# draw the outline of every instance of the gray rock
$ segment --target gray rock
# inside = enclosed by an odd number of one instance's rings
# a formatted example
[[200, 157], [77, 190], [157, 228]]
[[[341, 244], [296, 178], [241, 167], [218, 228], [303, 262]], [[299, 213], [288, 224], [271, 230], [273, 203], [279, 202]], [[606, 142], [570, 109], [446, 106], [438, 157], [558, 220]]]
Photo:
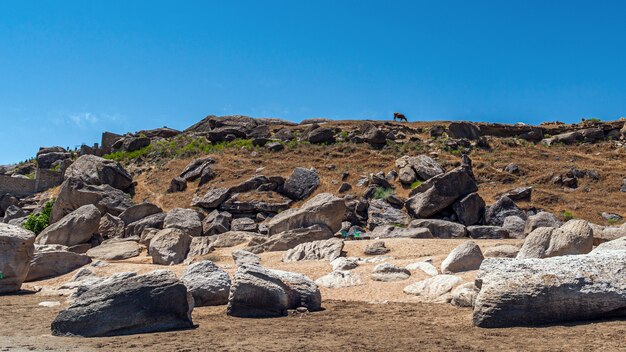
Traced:
[[307, 141], [313, 144], [331, 143], [335, 142], [334, 134], [334, 130], [330, 128], [323, 128], [319, 127], [310, 131], [306, 136]]
[[517, 255], [520, 249], [516, 246], [512, 245], [499, 245], [489, 248], [484, 251], [484, 257], [501, 258], [516, 258]]
[[22, 218], [28, 215], [26, 212], [17, 206], [13, 205], [11, 205], [5, 210], [5, 214], [2, 221], [5, 223], [9, 223], [10, 221], [15, 219]]
[[0, 223], [0, 269], [3, 277], [0, 281], [0, 294], [10, 293], [19, 291], [23, 282], [26, 279], [34, 252], [34, 248], [35, 234], [28, 230], [15, 226]]
[[525, 238], [525, 233], [524, 235], [526, 221], [521, 218], [517, 216], [507, 216], [504, 220], [502, 227], [507, 230], [511, 238]]
[[203, 171], [207, 168], [211, 168], [211, 165], [216, 162], [212, 158], [207, 156], [207, 157], [198, 158], [189, 163], [183, 170], [179, 176], [186, 181], [193, 181], [201, 177]]
[[433, 265], [431, 260], [427, 260], [429, 261], [424, 261], [412, 263], [406, 266], [406, 269], [412, 271], [416, 270], [420, 270], [427, 274], [431, 276], [435, 276], [438, 275], [438, 271], [436, 267]]
[[421, 155], [414, 157], [404, 156], [395, 161], [395, 165], [400, 169], [399, 176], [400, 182], [404, 184], [409, 185], [415, 181], [418, 177], [422, 180], [427, 180], [438, 175], [443, 174], [443, 169], [435, 160], [426, 155]]
[[542, 211], [534, 215], [529, 216], [525, 224], [524, 232], [525, 236], [529, 234], [539, 227], [545, 227], [556, 228], [561, 227], [562, 223], [553, 213]]
[[246, 265], [260, 265], [260, 257], [257, 255], [248, 251], [244, 250], [236, 250], [232, 252], [232, 256], [234, 261], [237, 266]]
[[189, 252], [187, 255], [188, 258], [200, 257], [208, 254], [214, 250], [214, 248], [210, 237], [193, 237], [190, 244], [189, 248]]
[[194, 298], [194, 307], [205, 306], [211, 306], [227, 304], [231, 285], [230, 279], [227, 273], [218, 267], [211, 261], [207, 260], [189, 265], [182, 275], [181, 280], [185, 285]]
[[239, 231], [230, 231], [217, 235], [210, 237], [213, 239], [212, 246], [218, 248], [233, 247], [242, 244], [249, 243], [253, 241], [264, 241], [267, 239], [266, 236], [262, 236], [254, 233]]
[[230, 229], [233, 231], [238, 231], [257, 232], [258, 230], [258, 226], [256, 222], [252, 219], [248, 218], [240, 218], [236, 219], [233, 219], [230, 225]]
[[364, 254], [369, 255], [382, 255], [387, 253], [390, 252], [390, 249], [386, 248], [384, 241], [377, 241], [371, 243], [366, 246], [364, 250]]
[[36, 251], [31, 262], [29, 271], [25, 281], [27, 282], [40, 280], [63, 275], [90, 263], [91, 263], [91, 258], [86, 255], [74, 253], [69, 251], [66, 248], [62, 250], [52, 250]]
[[514, 201], [530, 201], [532, 194], [533, 187], [519, 187], [512, 190], [505, 192], [503, 195]]
[[484, 258], [480, 248], [474, 241], [466, 241], [455, 248], [451, 252], [441, 264], [441, 273], [448, 274], [478, 269]]
[[125, 232], [125, 237], [138, 236], [142, 236], [145, 229], [162, 229], [164, 222], [166, 214], [164, 213], [156, 213], [158, 214], [151, 215], [145, 218], [127, 225]]
[[426, 218], [436, 214], [447, 207], [451, 205], [458, 199], [478, 190], [476, 183], [470, 173], [465, 168], [458, 168], [448, 172], [434, 177], [423, 183], [411, 192], [412, 197], [406, 202], [406, 207], [410, 215], [416, 218]]
[[175, 208], [169, 211], [165, 217], [163, 225], [164, 229], [173, 228], [179, 229], [184, 231], [191, 236], [202, 236], [202, 222], [201, 215], [196, 211], [192, 209]]
[[557, 256], [585, 254], [590, 252], [593, 247], [593, 231], [587, 222], [583, 220], [571, 220], [566, 223], [557, 229], [545, 227], [540, 227], [529, 234], [526, 238], [523, 245], [518, 254], [517, 259], [534, 258], [544, 258]]
[[339, 187], [337, 192], [340, 193], [344, 193], [352, 189], [352, 185], [350, 183], [346, 182], [342, 182], [342, 183]]
[[85, 205], [70, 213], [59, 221], [51, 225], [45, 229], [37, 236], [36, 244], [58, 244], [70, 246], [88, 242], [94, 234], [98, 232], [101, 217], [100, 212], [96, 206], [92, 205]]
[[324, 240], [333, 237], [333, 232], [323, 225], [313, 225], [306, 228], [300, 228], [283, 232], [266, 237], [257, 237], [256, 241], [252, 242], [249, 250], [254, 253], [260, 253], [268, 251], [285, 251], [295, 247], [300, 244], [313, 241]]
[[341, 229], [341, 223], [346, 210], [346, 206], [344, 200], [329, 193], [321, 193], [304, 203], [300, 208], [287, 210], [277, 215], [268, 221], [267, 225], [270, 235], [294, 229], [305, 228], [314, 225], [323, 225], [329, 228], [331, 232], [335, 233]]
[[473, 307], [477, 296], [479, 291], [474, 282], [469, 282], [456, 287], [451, 293], [451, 304], [455, 306], [462, 307]]
[[430, 303], [447, 303], [451, 301], [452, 297], [451, 291], [462, 283], [462, 279], [457, 276], [451, 275], [437, 275], [430, 278], [409, 285], [404, 288], [404, 293], [417, 296], [419, 301]]
[[167, 191], [169, 193], [184, 192], [187, 188], [187, 181], [184, 179], [180, 177], [175, 177], [170, 181], [170, 185]]
[[296, 167], [293, 171], [289, 178], [285, 181], [282, 193], [292, 199], [298, 201], [306, 198], [314, 192], [320, 184], [320, 179], [315, 169], [308, 169], [300, 167]]
[[91, 258], [103, 260], [121, 260], [139, 256], [143, 247], [136, 242], [132, 241], [121, 241], [115, 242], [103, 243], [96, 247], [90, 249], [85, 253]]
[[108, 160], [92, 155], [82, 155], [65, 171], [65, 178], [72, 178], [77, 179], [88, 185], [93, 185], [97, 186], [106, 184], [122, 191], [127, 192], [131, 190], [133, 185], [132, 178], [124, 168], [118, 163], [112, 160]]
[[315, 282], [318, 285], [327, 288], [334, 288], [332, 289], [340, 288], [358, 286], [363, 284], [363, 283], [359, 274], [349, 271], [335, 270], [330, 273], [317, 279]]
[[325, 260], [332, 261], [341, 256], [341, 254], [344, 244], [343, 240], [336, 238], [329, 238], [331, 239], [309, 242], [300, 244], [284, 253], [282, 260], [284, 262], [290, 262], [306, 260]]
[[[619, 215], [619, 214], [604, 212], [602, 212], [601, 215], [605, 220], [610, 221], [618, 221], [622, 220], [622, 216]], [[18, 215], [17, 217], [19, 217]]]
[[572, 256], [565, 256], [543, 259], [487, 259], [482, 264], [476, 282], [480, 290], [474, 306], [473, 317], [474, 325], [482, 327], [501, 327], [539, 325], [601, 318], [626, 316], [626, 252], [614, 251], [590, 255]]
[[504, 196], [497, 200], [493, 205], [489, 206], [485, 213], [485, 222], [487, 225], [498, 226], [502, 226], [504, 222], [504, 219], [510, 216], [516, 216], [526, 220], [527, 217], [525, 212], [520, 209], [509, 197]]
[[457, 139], [465, 139], [474, 140], [479, 139], [481, 135], [480, 128], [476, 125], [469, 122], [460, 121], [458, 122], [452, 122], [448, 127], [447, 131], [446, 131], [450, 138]]
[[411, 274], [410, 271], [405, 268], [399, 267], [395, 265], [388, 263], [383, 263], [375, 266], [372, 272], [371, 278], [375, 281], [391, 282], [396, 281], [401, 281], [409, 278]]
[[485, 203], [483, 199], [476, 193], [472, 193], [454, 202], [452, 206], [454, 211], [457, 216], [459, 222], [467, 226], [479, 224], [482, 220], [485, 212]]
[[100, 236], [105, 239], [114, 238], [119, 238], [124, 237], [125, 233], [125, 224], [120, 218], [107, 213], [103, 215], [100, 219], [99, 225], [97, 231]]
[[406, 226], [412, 220], [407, 213], [400, 209], [395, 208], [383, 200], [376, 199], [371, 201], [368, 210], [368, 225], [371, 230], [378, 226], [385, 225], [399, 225]]
[[274, 152], [278, 152], [284, 150], [284, 145], [279, 142], [272, 142], [265, 145], [265, 147], [270, 151]]
[[433, 219], [425, 219], [423, 220], [413, 220], [408, 227], [413, 228], [427, 228], [435, 238], [451, 238], [466, 237], [466, 227], [461, 224], [456, 223], [449, 221]]
[[383, 239], [390, 238], [433, 238], [432, 234], [428, 228], [407, 228], [399, 227], [392, 225], [383, 225], [375, 228], [371, 233], [370, 237]]
[[287, 310], [305, 307], [310, 311], [316, 311], [321, 309], [321, 296], [318, 286], [308, 278], [301, 274], [269, 269], [255, 265], [243, 265], [238, 267], [233, 279], [227, 311], [227, 315], [238, 317], [249, 317], [253, 318], [287, 316]]
[[186, 231], [175, 228], [170, 228], [161, 230], [154, 236], [150, 242], [149, 250], [153, 264], [169, 265], [182, 263], [188, 254], [192, 238]]
[[483, 226], [480, 225], [476, 226], [468, 226], [467, 230], [469, 237], [476, 239], [498, 239], [509, 238], [509, 234], [507, 230], [502, 227], [494, 226]]
[[217, 235], [231, 230], [231, 222], [233, 217], [231, 213], [225, 212], [221, 212], [217, 210], [213, 210], [210, 214], [206, 216], [202, 223], [203, 227], [203, 235], [208, 236]]
[[350, 270], [356, 268], [360, 264], [358, 264], [356, 259], [354, 258], [339, 257], [331, 261], [331, 265], [333, 269], [333, 271], [343, 271]]
[[230, 188], [216, 188], [209, 190], [203, 197], [194, 196], [192, 203], [192, 206], [196, 206], [201, 207], [207, 209], [214, 209], [220, 206], [223, 202], [227, 200], [230, 195]]
[[130, 207], [120, 214], [119, 218], [123, 220], [124, 224], [128, 225], [152, 215], [162, 212], [162, 209], [153, 203], [145, 202]]
[[595, 248], [593, 249], [591, 253], [597, 253], [609, 251], [626, 251], [626, 236], [624, 237], [618, 238], [614, 240], [602, 243]]
[[159, 270], [144, 275], [126, 276], [104, 281], [92, 286], [74, 300], [69, 307], [61, 311], [51, 324], [52, 335], [59, 336], [74, 335], [88, 337], [122, 335], [144, 333], [189, 328], [193, 327], [191, 315], [194, 306], [192, 296], [188, 293], [184, 284], [178, 280], [171, 271]]

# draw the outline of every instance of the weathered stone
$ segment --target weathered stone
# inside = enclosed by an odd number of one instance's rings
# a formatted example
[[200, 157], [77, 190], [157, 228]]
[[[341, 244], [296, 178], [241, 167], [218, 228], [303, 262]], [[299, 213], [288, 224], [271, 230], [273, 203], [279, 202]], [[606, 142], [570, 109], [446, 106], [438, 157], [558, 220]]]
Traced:
[[344, 193], [352, 189], [352, 185], [350, 183], [346, 182], [342, 182], [342, 183], [339, 187], [337, 192], [340, 193]]
[[426, 261], [416, 262], [406, 266], [406, 269], [412, 271], [416, 270], [420, 270], [427, 274], [431, 276], [435, 276], [438, 275], [438, 271], [436, 267], [433, 265], [431, 260]]
[[315, 311], [321, 309], [321, 296], [318, 286], [308, 278], [301, 274], [269, 269], [255, 265], [241, 265], [237, 270], [233, 278], [233, 282], [230, 293], [227, 314], [231, 316], [260, 318], [261, 317], [275, 317], [287, 315], [287, 310], [305, 307], [310, 311]]
[[188, 233], [183, 230], [175, 228], [170, 228], [159, 231], [150, 242], [149, 250], [153, 264], [169, 265], [182, 263], [188, 254], [192, 237]]
[[0, 294], [10, 293], [15, 292], [20, 290], [22, 284], [27, 276], [34, 253], [34, 248], [35, 234], [28, 230], [14, 226], [0, 223], [0, 271], [3, 277], [0, 281]]
[[553, 213], [542, 211], [534, 215], [529, 216], [525, 224], [524, 232], [525, 236], [529, 234], [539, 227], [544, 227], [557, 228], [561, 226], [561, 222]]
[[467, 226], [467, 232], [470, 237], [476, 239], [499, 239], [508, 238], [509, 234], [507, 230], [502, 227], [494, 226], [484, 226], [479, 225], [475, 226]]
[[175, 177], [170, 181], [170, 185], [167, 191], [169, 193], [184, 192], [187, 188], [187, 182], [184, 178], [180, 177]]
[[159, 230], [163, 228], [164, 221], [166, 214], [164, 213], [157, 213], [140, 220], [127, 225], [125, 232], [125, 237], [137, 236], [141, 237], [145, 229], [157, 229]]
[[621, 237], [607, 242], [602, 243], [595, 248], [593, 249], [591, 253], [597, 253], [609, 251], [626, 251], [626, 235], [625, 237]]
[[474, 306], [473, 319], [474, 325], [482, 327], [501, 327], [539, 325], [601, 318], [626, 316], [626, 252], [621, 251], [608, 252], [577, 256], [565, 256], [543, 259], [487, 259], [482, 264], [476, 282], [480, 290]]
[[233, 219], [230, 225], [231, 230], [234, 231], [238, 231], [257, 232], [258, 230], [258, 226], [256, 222], [252, 219], [248, 218], [240, 218], [236, 219]]
[[435, 238], [451, 238], [466, 237], [466, 227], [460, 224], [449, 221], [433, 219], [426, 219], [422, 220], [413, 220], [408, 227], [413, 228], [427, 228]]
[[437, 275], [430, 278], [409, 285], [404, 288], [404, 293], [417, 296], [420, 301], [430, 303], [446, 303], [450, 302], [452, 298], [451, 291], [456, 287], [462, 283], [462, 279], [457, 276], [451, 275]]
[[124, 222], [120, 218], [107, 213], [102, 216], [100, 220], [97, 232], [101, 237], [105, 239], [114, 238], [119, 238], [124, 237], [125, 233], [125, 226]]
[[90, 263], [91, 259], [89, 256], [75, 253], [69, 251], [65, 248], [61, 250], [48, 250], [40, 251], [39, 247], [35, 252], [31, 262], [29, 271], [25, 281], [27, 282], [50, 278], [63, 275]]
[[207, 156], [207, 157], [198, 158], [189, 163], [183, 170], [179, 176], [186, 181], [193, 181], [199, 178], [202, 174], [205, 168], [210, 168], [212, 164], [216, 162], [212, 158]]
[[260, 265], [260, 257], [257, 255], [248, 251], [244, 250], [236, 250], [232, 252], [232, 256], [234, 261], [237, 266], [246, 265]]
[[401, 281], [409, 278], [411, 274], [410, 271], [405, 268], [399, 267], [395, 265], [388, 263], [383, 263], [375, 266], [372, 272], [371, 278], [375, 281], [391, 282], [396, 281]]
[[162, 209], [156, 205], [148, 202], [144, 202], [130, 207], [120, 214], [119, 218], [123, 220], [124, 224], [128, 225], [135, 222], [154, 214], [161, 213]]
[[533, 187], [519, 187], [512, 190], [506, 192], [501, 196], [505, 196], [514, 201], [530, 201], [532, 194]]
[[399, 175], [399, 179], [401, 183], [408, 185], [412, 184], [418, 177], [422, 180], [427, 180], [438, 175], [443, 174], [443, 169], [435, 160], [426, 155], [421, 155], [414, 157], [404, 156], [396, 160], [395, 164], [400, 170]]
[[88, 242], [94, 234], [98, 232], [101, 217], [100, 212], [96, 206], [92, 205], [85, 205], [72, 212], [57, 222], [51, 225], [45, 229], [37, 236], [36, 243], [41, 244], [59, 244], [69, 246]]
[[467, 241], [454, 248], [451, 252], [441, 264], [441, 273], [448, 274], [478, 269], [484, 258], [480, 247], [472, 241]]
[[446, 131], [450, 138], [459, 139], [464, 139], [475, 140], [480, 138], [481, 133], [480, 128], [476, 125], [469, 122], [460, 121], [458, 122], [452, 122], [448, 127], [447, 131]]
[[187, 255], [188, 258], [196, 257], [200, 257], [210, 253], [214, 250], [212, 243], [211, 238], [207, 237], [193, 237], [190, 244], [189, 248], [189, 252]]
[[349, 271], [335, 270], [330, 273], [317, 279], [315, 282], [318, 285], [327, 288], [340, 288], [358, 286], [363, 284], [359, 274]]
[[426, 218], [434, 215], [452, 204], [458, 199], [478, 190], [476, 183], [468, 171], [462, 168], [458, 168], [446, 173], [433, 177], [416, 188], [411, 193], [412, 197], [406, 202], [406, 207], [410, 215], [416, 218]]
[[383, 200], [376, 199], [371, 201], [368, 210], [368, 225], [371, 230], [378, 226], [385, 225], [397, 225], [406, 226], [412, 220], [407, 213], [400, 209], [393, 207]]
[[74, 335], [88, 337], [122, 335], [162, 331], [189, 328], [193, 326], [191, 315], [194, 306], [192, 296], [188, 293], [184, 284], [178, 280], [172, 272], [164, 270], [160, 270], [142, 275], [124, 276], [104, 280], [98, 284], [92, 286], [73, 300], [69, 307], [59, 313], [51, 325], [52, 335], [59, 336]]
[[497, 200], [493, 205], [488, 207], [485, 213], [485, 222], [487, 225], [498, 226], [502, 226], [504, 222], [504, 219], [510, 216], [517, 216], [523, 219], [527, 219], [525, 212], [520, 209], [510, 198], [504, 196]]
[[343, 239], [331, 238], [330, 239], [303, 243], [285, 252], [282, 259], [283, 262], [289, 262], [307, 260], [325, 260], [332, 261], [340, 256], [344, 245]]
[[484, 215], [485, 209], [485, 203], [483, 199], [476, 193], [472, 193], [461, 199], [453, 203], [452, 207], [460, 223], [469, 226], [479, 224], [482, 220]]
[[293, 248], [302, 243], [328, 239], [333, 236], [333, 232], [323, 225], [313, 225], [309, 227], [286, 231], [263, 238], [258, 236], [256, 242], [248, 249], [254, 253], [260, 253], [268, 251], [284, 251]]
[[267, 240], [267, 236], [262, 236], [254, 233], [239, 231], [229, 231], [215, 236], [211, 236], [213, 239], [212, 245], [216, 248], [233, 247], [242, 244], [249, 243], [255, 240], [259, 241], [263, 241]]
[[211, 261], [207, 260], [189, 265], [182, 275], [181, 280], [185, 285], [194, 298], [194, 307], [205, 306], [211, 306], [227, 304], [231, 285], [230, 279], [227, 273], [218, 267]]
[[282, 193], [295, 201], [304, 199], [313, 193], [320, 184], [320, 179], [315, 169], [308, 169], [300, 167], [296, 167], [293, 171], [289, 178], [285, 181]]
[[220, 212], [217, 210], [213, 210], [210, 214], [206, 216], [202, 223], [203, 227], [203, 234], [206, 236], [210, 236], [220, 234], [231, 230], [231, 222], [233, 217], [230, 213], [226, 212]]
[[350, 270], [355, 268], [358, 267], [357, 259], [353, 258], [339, 257], [331, 261], [331, 265], [334, 271], [340, 270], [341, 271]]
[[474, 282], [469, 282], [456, 287], [451, 294], [451, 304], [455, 306], [462, 307], [473, 307], [477, 296], [479, 291]]
[[387, 238], [433, 238], [432, 234], [428, 228], [407, 228], [399, 227], [392, 225], [383, 225], [375, 228], [371, 233], [371, 237], [374, 238], [386, 239]]
[[124, 168], [119, 163], [112, 160], [108, 160], [92, 155], [82, 155], [65, 171], [65, 178], [72, 178], [77, 179], [88, 185], [103, 185], [107, 184], [115, 188], [128, 193], [133, 188], [132, 178]]
[[92, 248], [86, 252], [87, 256], [95, 259], [106, 260], [121, 260], [139, 256], [143, 247], [134, 241], [121, 241], [115, 242], [103, 243], [96, 247]]
[[493, 247], [489, 248], [484, 251], [484, 257], [503, 258], [515, 258], [517, 255], [520, 249], [513, 245], [498, 245]]
[[370, 243], [366, 246], [364, 250], [364, 254], [369, 255], [382, 255], [387, 253], [391, 250], [387, 248], [386, 247], [384, 241], [378, 241]]
[[593, 248], [593, 231], [587, 222], [583, 220], [571, 220], [566, 223], [557, 229], [542, 227], [536, 229], [527, 236], [521, 249], [517, 257], [518, 259], [533, 258], [543, 258], [566, 255], [588, 254]]
[[230, 188], [216, 188], [208, 191], [204, 196], [200, 197], [194, 196], [192, 203], [192, 206], [196, 206], [201, 207], [207, 209], [214, 209], [220, 206], [230, 195]]
[[317, 225], [326, 225], [333, 233], [341, 230], [341, 223], [346, 210], [346, 206], [344, 200], [329, 193], [321, 193], [306, 202], [299, 209], [290, 209], [283, 212], [270, 219], [267, 224], [270, 235], [276, 234], [285, 231]]
[[17, 206], [13, 205], [11, 205], [5, 210], [5, 214], [2, 220], [2, 222], [7, 223], [12, 220], [20, 218], [22, 218], [28, 215], [26, 212]]
[[170, 228], [174, 228], [182, 230], [191, 236], [202, 236], [202, 225], [201, 218], [200, 214], [196, 211], [192, 209], [175, 208], [169, 211], [165, 217], [163, 227], [166, 229]]
[[334, 143], [335, 141], [334, 134], [334, 130], [330, 128], [325, 128], [319, 127], [311, 130], [306, 136], [306, 140], [313, 144]]
[[526, 221], [518, 216], [507, 216], [504, 220], [502, 227], [507, 230], [511, 238], [524, 238], [525, 236], [524, 232]]

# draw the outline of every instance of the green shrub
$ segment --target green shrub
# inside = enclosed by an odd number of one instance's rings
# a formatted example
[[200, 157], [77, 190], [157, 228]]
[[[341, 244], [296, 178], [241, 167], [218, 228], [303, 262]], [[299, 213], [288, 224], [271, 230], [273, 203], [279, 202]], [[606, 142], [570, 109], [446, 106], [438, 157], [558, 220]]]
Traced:
[[147, 155], [152, 149], [153, 145], [149, 145], [133, 152], [122, 151], [114, 152], [110, 154], [104, 155], [103, 158], [120, 162], [121, 161], [126, 161], [131, 160]]
[[598, 118], [590, 118], [586, 121], [589, 121], [595, 123], [599, 123], [602, 121]]
[[561, 214], [565, 221], [568, 221], [574, 219], [574, 215], [569, 211], [565, 210], [564, 212], [563, 210]]
[[417, 180], [410, 185], [410, 189], [414, 189], [418, 187], [423, 183], [421, 182], [423, 181]]
[[393, 194], [395, 193], [394, 189], [390, 188], [376, 187], [374, 192], [373, 197], [375, 199], [384, 199]]
[[27, 219], [22, 226], [38, 235], [42, 231], [49, 226], [51, 211], [54, 204], [54, 200], [45, 203], [43, 210], [37, 214], [30, 214]]

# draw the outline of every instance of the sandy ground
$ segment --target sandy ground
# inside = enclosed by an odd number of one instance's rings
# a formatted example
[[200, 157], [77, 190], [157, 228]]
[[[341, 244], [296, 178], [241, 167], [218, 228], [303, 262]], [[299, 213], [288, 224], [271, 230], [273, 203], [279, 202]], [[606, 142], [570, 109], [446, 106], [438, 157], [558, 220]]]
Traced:
[[[274, 351], [298, 350], [321, 351], [402, 351], [406, 350], [487, 351], [587, 351], [591, 350], [614, 351], [626, 351], [626, 320], [616, 320], [531, 328], [483, 329], [473, 327], [471, 321], [471, 309], [454, 307], [447, 304], [423, 304], [401, 291], [406, 286], [429, 276], [416, 270], [408, 280], [392, 283], [372, 282], [368, 276], [375, 264], [365, 264], [354, 270], [361, 275], [364, 285], [340, 289], [322, 289], [324, 311], [302, 315], [270, 319], [242, 319], [225, 316], [225, 306], [194, 308], [193, 319], [198, 328], [189, 330], [104, 338], [63, 338], [50, 336], [50, 324], [58, 312], [65, 307], [65, 298], [57, 295], [51, 297], [51, 289], [68, 280], [72, 273], [54, 279], [24, 284], [25, 294], [0, 297], [0, 351], [26, 350], [83, 351], [103, 350], [109, 351], [146, 350], [171, 351]], [[430, 258], [437, 268], [449, 251], [464, 240], [418, 240], [396, 239], [385, 241], [392, 257], [388, 262], [403, 265]], [[261, 254], [262, 264], [268, 267], [304, 273], [314, 279], [331, 271], [330, 263], [322, 261], [281, 263], [282, 252]], [[106, 276], [116, 272], [128, 271], [147, 272], [164, 266], [149, 265], [149, 257], [141, 256], [130, 260], [113, 263], [94, 269], [97, 275]], [[230, 254], [232, 247], [211, 253], [209, 257], [231, 274], [236, 270]], [[370, 241], [348, 241], [344, 249], [348, 256], [363, 256], [362, 250]], [[500, 243], [517, 244], [519, 240], [479, 240], [479, 245], [484, 249]], [[50, 308], [39, 306], [42, 301], [60, 301], [62, 306]], [[472, 281], [476, 272], [467, 272], [460, 275], [467, 281]], [[184, 269], [184, 265], [168, 267], [179, 275]], [[44, 287], [44, 291], [34, 294], [35, 290]]]

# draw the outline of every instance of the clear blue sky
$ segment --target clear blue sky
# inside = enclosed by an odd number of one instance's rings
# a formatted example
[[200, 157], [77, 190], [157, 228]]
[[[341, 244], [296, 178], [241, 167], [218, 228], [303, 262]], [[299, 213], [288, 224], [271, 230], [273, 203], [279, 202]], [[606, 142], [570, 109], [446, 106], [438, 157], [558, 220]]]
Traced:
[[310, 117], [326, 117], [339, 119], [390, 118], [393, 111], [403, 111], [410, 120], [450, 119], [537, 123], [545, 120], [578, 121], [583, 117], [614, 119], [626, 114], [626, 1], [283, 1], [5, 1], [0, 1], [0, 164], [19, 161], [34, 155], [40, 145], [74, 146], [98, 141], [103, 130], [122, 132], [165, 126], [183, 129], [207, 115], [241, 114], [259, 117], [280, 117], [297, 121]]

